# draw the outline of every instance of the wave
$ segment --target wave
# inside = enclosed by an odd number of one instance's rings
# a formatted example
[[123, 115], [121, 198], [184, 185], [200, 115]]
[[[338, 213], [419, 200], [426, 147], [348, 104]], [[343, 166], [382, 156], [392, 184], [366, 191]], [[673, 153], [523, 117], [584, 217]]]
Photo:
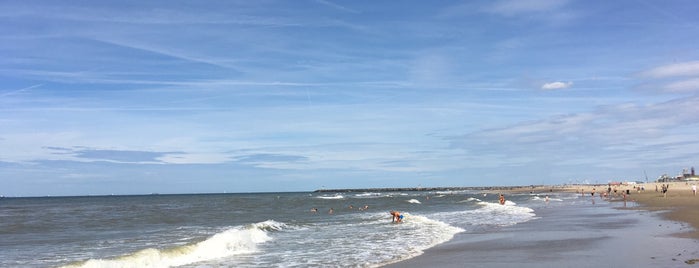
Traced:
[[367, 192], [363, 193], [359, 193], [354, 195], [355, 198], [380, 198], [386, 196], [385, 194], [377, 192]]
[[460, 201], [457, 202], [459, 203], [463, 203], [477, 201], [477, 202], [481, 202], [483, 200], [477, 199], [479, 198], [469, 197], [468, 199]]
[[415, 199], [409, 199], [411, 200], [407, 200], [406, 202], [416, 204], [421, 204], [421, 202], [419, 200]]
[[[378, 267], [408, 259], [421, 255], [428, 249], [448, 241], [452, 239], [457, 233], [464, 232], [465, 230], [427, 216], [419, 215], [405, 212], [402, 223], [396, 224], [391, 223], [383, 214], [377, 214], [369, 216], [373, 218], [371, 225], [378, 225], [379, 230], [383, 231], [364, 234], [362, 239], [357, 240], [347, 249], [353, 252], [361, 251], [369, 254], [374, 257], [364, 259], [364, 265], [368, 267]], [[337, 256], [343, 256], [348, 254], [333, 253]], [[369, 243], [365, 241], [374, 241]]]
[[[542, 198], [539, 196], [534, 196], [533, 195], [532, 200], [537, 201], [546, 201], [546, 198]], [[564, 200], [557, 198], [550, 198], [547, 200], [552, 201], [562, 202]]]
[[315, 198], [322, 199], [344, 199], [344, 196], [342, 195], [335, 195], [329, 196], [325, 195], [323, 196], [318, 196]]
[[169, 267], [178, 266], [243, 254], [252, 253], [257, 251], [257, 245], [272, 240], [268, 232], [278, 231], [287, 227], [284, 223], [268, 220], [268, 221], [230, 228], [222, 232], [216, 234], [201, 242], [165, 249], [147, 248], [134, 253], [110, 259], [93, 259], [65, 266], [64, 268], [75, 268], [80, 267], [84, 268], [95, 267], [121, 268], [132, 267]]
[[517, 206], [514, 202], [507, 200], [504, 205], [498, 203], [482, 202], [476, 203], [482, 207], [478, 208], [473, 213], [490, 215], [488, 224], [503, 225], [511, 225], [527, 221], [533, 219], [536, 215], [533, 209], [521, 206]]

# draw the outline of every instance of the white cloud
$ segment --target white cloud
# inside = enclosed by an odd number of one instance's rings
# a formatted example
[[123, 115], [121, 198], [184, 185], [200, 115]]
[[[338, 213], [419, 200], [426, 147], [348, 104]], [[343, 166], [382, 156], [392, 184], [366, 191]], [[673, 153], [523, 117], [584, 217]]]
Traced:
[[552, 82], [543, 84], [541, 88], [541, 89], [548, 90], [552, 90], [563, 89], [571, 87], [573, 84], [573, 82], [565, 82], [555, 81], [557, 82]]
[[655, 78], [662, 78], [682, 76], [699, 76], [699, 61], [688, 61], [690, 62], [685, 62], [666, 65], [660, 66], [644, 72], [643, 71], [642, 76], [646, 77]]

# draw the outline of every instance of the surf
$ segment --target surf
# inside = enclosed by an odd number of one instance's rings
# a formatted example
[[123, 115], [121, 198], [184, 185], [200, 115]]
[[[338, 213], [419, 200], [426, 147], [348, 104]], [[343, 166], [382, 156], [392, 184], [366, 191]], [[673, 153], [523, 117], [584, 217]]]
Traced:
[[191, 264], [244, 254], [257, 252], [257, 246], [273, 239], [269, 236], [269, 232], [283, 229], [286, 225], [277, 221], [268, 220], [268, 221], [251, 224], [244, 226], [233, 227], [215, 234], [200, 242], [165, 249], [149, 248], [125, 255], [113, 258], [105, 259], [92, 259], [64, 266], [62, 268], [81, 268], [104, 267], [113, 268], [152, 267], [161, 268], [179, 266]]

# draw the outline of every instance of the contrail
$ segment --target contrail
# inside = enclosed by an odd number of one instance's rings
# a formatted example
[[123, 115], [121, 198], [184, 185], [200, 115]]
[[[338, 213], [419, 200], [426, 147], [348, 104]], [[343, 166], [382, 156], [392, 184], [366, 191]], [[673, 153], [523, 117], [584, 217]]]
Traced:
[[35, 88], [37, 88], [43, 85], [44, 84], [37, 84], [35, 85], [34, 85], [20, 89], [15, 90], [7, 92], [0, 94], [0, 99], [1, 97], [5, 97], [7, 96], [25, 91]]

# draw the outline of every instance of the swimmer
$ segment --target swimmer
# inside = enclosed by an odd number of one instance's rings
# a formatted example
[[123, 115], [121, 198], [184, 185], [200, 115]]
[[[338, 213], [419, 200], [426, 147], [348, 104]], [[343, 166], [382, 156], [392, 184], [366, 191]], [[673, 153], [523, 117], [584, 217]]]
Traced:
[[505, 198], [503, 194], [500, 194], [499, 199], [499, 203], [502, 205], [506, 204], [505, 203]]
[[328, 212], [328, 214], [333, 214], [334, 213], [334, 209], [332, 208], [330, 208]]
[[318, 209], [316, 208], [312, 208], [310, 211], [313, 213], [317, 213], [318, 211]]

